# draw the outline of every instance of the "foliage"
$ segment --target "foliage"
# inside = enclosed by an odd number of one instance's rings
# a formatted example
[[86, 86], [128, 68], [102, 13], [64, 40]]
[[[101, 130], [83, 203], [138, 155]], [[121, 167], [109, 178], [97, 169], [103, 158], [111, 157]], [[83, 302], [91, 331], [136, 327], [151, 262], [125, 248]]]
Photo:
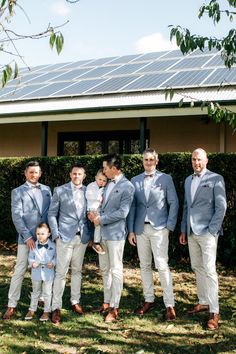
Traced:
[[[227, 191], [228, 209], [224, 224], [224, 231], [225, 235], [218, 240], [220, 245], [218, 255], [221, 262], [226, 265], [233, 265], [236, 261], [236, 184], [235, 176], [236, 166], [236, 154], [209, 154], [209, 169], [224, 175]], [[11, 220], [10, 203], [10, 196], [11, 190], [24, 182], [24, 166], [30, 158], [12, 158], [6, 159], [2, 158], [0, 161], [0, 207], [1, 211], [0, 220], [0, 239], [13, 242], [16, 240], [16, 233]], [[182, 212], [183, 198], [183, 188], [185, 177], [192, 173], [190, 153], [166, 153], [160, 155], [159, 167], [161, 171], [172, 175], [176, 188], [180, 203], [180, 208], [178, 221], [176, 229], [170, 238], [170, 259], [173, 264], [188, 257], [188, 252], [187, 247], [180, 247], [178, 240], [178, 236], [180, 232], [180, 224]], [[63, 184], [69, 180], [69, 168], [71, 164], [77, 161], [86, 167], [86, 176], [85, 184], [91, 183], [97, 171], [101, 166], [102, 156], [78, 156], [70, 157], [66, 156], [64, 157], [41, 157], [37, 159], [42, 167], [43, 175], [42, 174], [41, 182], [50, 186], [53, 191], [55, 186]], [[124, 155], [123, 171], [129, 179], [143, 171], [142, 162], [142, 157], [139, 155]], [[125, 259], [137, 259], [136, 250], [127, 243], [125, 250]]]
[[[28, 17], [24, 10], [21, 6], [19, 0], [2, 0], [0, 3], [0, 51], [10, 54], [10, 55], [19, 57], [23, 61], [21, 62], [27, 66], [22, 56], [19, 52], [15, 41], [21, 40], [28, 39], [36, 40], [34, 39], [40, 39], [45, 37], [49, 37], [49, 43], [52, 50], [55, 47], [58, 54], [60, 54], [64, 43], [64, 39], [62, 33], [57, 29], [64, 25], [52, 27], [50, 26], [40, 33], [34, 34], [23, 35], [12, 31], [9, 27], [12, 21], [15, 14], [15, 8], [18, 7], [25, 15], [27, 19]], [[4, 87], [10, 79], [16, 78], [19, 74], [18, 66], [14, 60], [11, 62], [4, 66], [0, 66], [0, 69], [2, 73], [2, 87]], [[10, 43], [12, 50], [10, 51], [5, 49]]]
[[[199, 48], [202, 52], [206, 48], [211, 51], [213, 48], [221, 52], [222, 59], [226, 67], [230, 68], [236, 64], [236, 29], [234, 28], [230, 29], [228, 33], [225, 37], [219, 39], [214, 37], [202, 36], [192, 34], [189, 29], [179, 26], [172, 26], [171, 24], [170, 39], [176, 38], [176, 44], [184, 55], [194, 51]], [[232, 22], [236, 13], [232, 8], [236, 9], [236, 0], [227, 0], [228, 4], [228, 9], [222, 9], [219, 2], [216, 0], [212, 0], [207, 4], [203, 4], [200, 8], [198, 17], [200, 18], [206, 13], [215, 25], [219, 23], [223, 15], [227, 16], [231, 22]], [[231, 127], [236, 128], [236, 113], [223, 107], [223, 108], [216, 102], [204, 102], [200, 102], [202, 107], [207, 107], [209, 117], [210, 117], [217, 123], [224, 121], [228, 123]], [[194, 100], [191, 99], [190, 106], [194, 106]], [[180, 107], [184, 103], [182, 98], [180, 101]]]

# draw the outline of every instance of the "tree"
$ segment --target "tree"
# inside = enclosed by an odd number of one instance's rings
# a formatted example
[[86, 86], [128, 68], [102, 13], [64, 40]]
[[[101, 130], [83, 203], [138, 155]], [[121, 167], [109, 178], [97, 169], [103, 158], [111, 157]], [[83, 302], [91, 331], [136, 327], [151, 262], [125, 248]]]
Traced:
[[[49, 25], [46, 29], [39, 33], [35, 34], [24, 35], [15, 32], [10, 29], [9, 26], [15, 13], [14, 11], [17, 6], [25, 15], [27, 19], [28, 17], [25, 11], [19, 4], [18, 0], [0, 0], [0, 51], [9, 54], [14, 58], [16, 56], [22, 60], [23, 64], [27, 66], [21, 54], [17, 48], [17, 41], [27, 39], [39, 39], [49, 37], [49, 44], [51, 49], [56, 48], [58, 54], [60, 54], [64, 43], [64, 39], [62, 34], [59, 29], [65, 24], [59, 26], [53, 27]], [[16, 78], [19, 74], [18, 66], [14, 59], [10, 63], [1, 67], [0, 68], [2, 72], [2, 87], [4, 87], [8, 81], [12, 78]], [[5, 49], [7, 44], [11, 44], [11, 51]], [[74, 3], [80, 0], [65, 0], [68, 2]]]
[[[225, 37], [219, 39], [214, 37], [202, 36], [191, 34], [190, 29], [180, 27], [179, 25], [175, 27], [171, 25], [170, 37], [171, 41], [174, 37], [177, 45], [183, 54], [187, 54], [197, 49], [202, 51], [206, 48], [209, 50], [215, 49], [221, 52], [222, 59], [226, 67], [230, 68], [236, 64], [236, 29], [234, 28], [230, 29], [228, 33]], [[205, 13], [213, 21], [214, 25], [217, 25], [223, 15], [228, 17], [229, 21], [232, 22], [236, 13], [236, 0], [227, 0], [228, 4], [228, 8], [223, 10], [217, 0], [211, 0], [208, 4], [204, 4], [200, 7], [198, 17], [201, 18]], [[236, 113], [222, 107], [216, 102], [201, 102], [202, 108], [207, 106], [208, 114], [214, 121], [218, 123], [222, 121], [225, 121], [236, 130]], [[168, 90], [166, 96], [170, 95], [170, 98], [173, 97], [173, 90]], [[183, 100], [182, 98], [179, 104], [183, 105]], [[193, 100], [190, 105], [194, 105]]]

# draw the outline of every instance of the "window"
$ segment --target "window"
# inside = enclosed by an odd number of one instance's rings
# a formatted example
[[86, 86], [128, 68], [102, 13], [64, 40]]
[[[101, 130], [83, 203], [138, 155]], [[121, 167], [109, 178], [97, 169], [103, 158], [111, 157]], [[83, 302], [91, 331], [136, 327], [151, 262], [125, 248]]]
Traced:
[[[109, 153], [128, 154], [134, 154], [139, 153], [140, 141], [140, 133], [138, 130], [127, 131], [116, 131], [98, 132], [100, 131], [92, 132], [74, 132], [58, 133], [58, 155], [62, 156], [79, 155], [105, 154]], [[146, 140], [146, 146], [148, 146], [148, 137]], [[147, 130], [147, 136], [150, 134]]]

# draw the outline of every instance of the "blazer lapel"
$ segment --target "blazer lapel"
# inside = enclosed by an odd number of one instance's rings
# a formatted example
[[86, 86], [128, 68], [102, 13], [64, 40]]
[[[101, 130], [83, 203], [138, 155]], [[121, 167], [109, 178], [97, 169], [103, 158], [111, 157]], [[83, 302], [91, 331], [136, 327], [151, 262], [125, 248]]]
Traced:
[[72, 201], [71, 206], [72, 204], [72, 209], [75, 214], [77, 217], [78, 219], [78, 215], [76, 206], [74, 200], [73, 193], [70, 181], [69, 183], [66, 184], [65, 189], [66, 189], [65, 191], [67, 195], [68, 199]]
[[28, 194], [31, 198], [35, 206], [41, 215], [41, 212], [38, 204], [36, 200], [35, 196], [31, 187], [26, 183], [25, 182], [25, 187]]

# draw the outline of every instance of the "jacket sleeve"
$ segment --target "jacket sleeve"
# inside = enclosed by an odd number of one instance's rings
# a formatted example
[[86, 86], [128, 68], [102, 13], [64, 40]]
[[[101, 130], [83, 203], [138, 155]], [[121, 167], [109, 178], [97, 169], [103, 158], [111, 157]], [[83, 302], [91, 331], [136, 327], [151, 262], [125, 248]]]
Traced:
[[23, 207], [20, 190], [18, 188], [11, 191], [11, 208], [12, 220], [17, 231], [23, 238], [24, 242], [25, 242], [29, 239], [34, 235], [31, 235], [30, 231], [27, 227], [24, 221], [23, 214]]
[[175, 187], [171, 176], [168, 176], [169, 180], [167, 186], [167, 200], [169, 207], [169, 212], [167, 222], [167, 227], [170, 231], [174, 231], [176, 224], [178, 215], [179, 203]]
[[59, 237], [58, 222], [58, 216], [60, 205], [60, 200], [58, 192], [58, 188], [56, 187], [54, 190], [53, 196], [51, 202], [48, 213], [48, 220], [51, 231], [53, 241], [57, 238]]
[[208, 228], [210, 233], [215, 236], [218, 235], [221, 229], [224, 217], [226, 212], [227, 206], [226, 198], [225, 185], [224, 180], [222, 176], [218, 175], [217, 177], [218, 177], [214, 187], [214, 203], [215, 211], [211, 220]]

